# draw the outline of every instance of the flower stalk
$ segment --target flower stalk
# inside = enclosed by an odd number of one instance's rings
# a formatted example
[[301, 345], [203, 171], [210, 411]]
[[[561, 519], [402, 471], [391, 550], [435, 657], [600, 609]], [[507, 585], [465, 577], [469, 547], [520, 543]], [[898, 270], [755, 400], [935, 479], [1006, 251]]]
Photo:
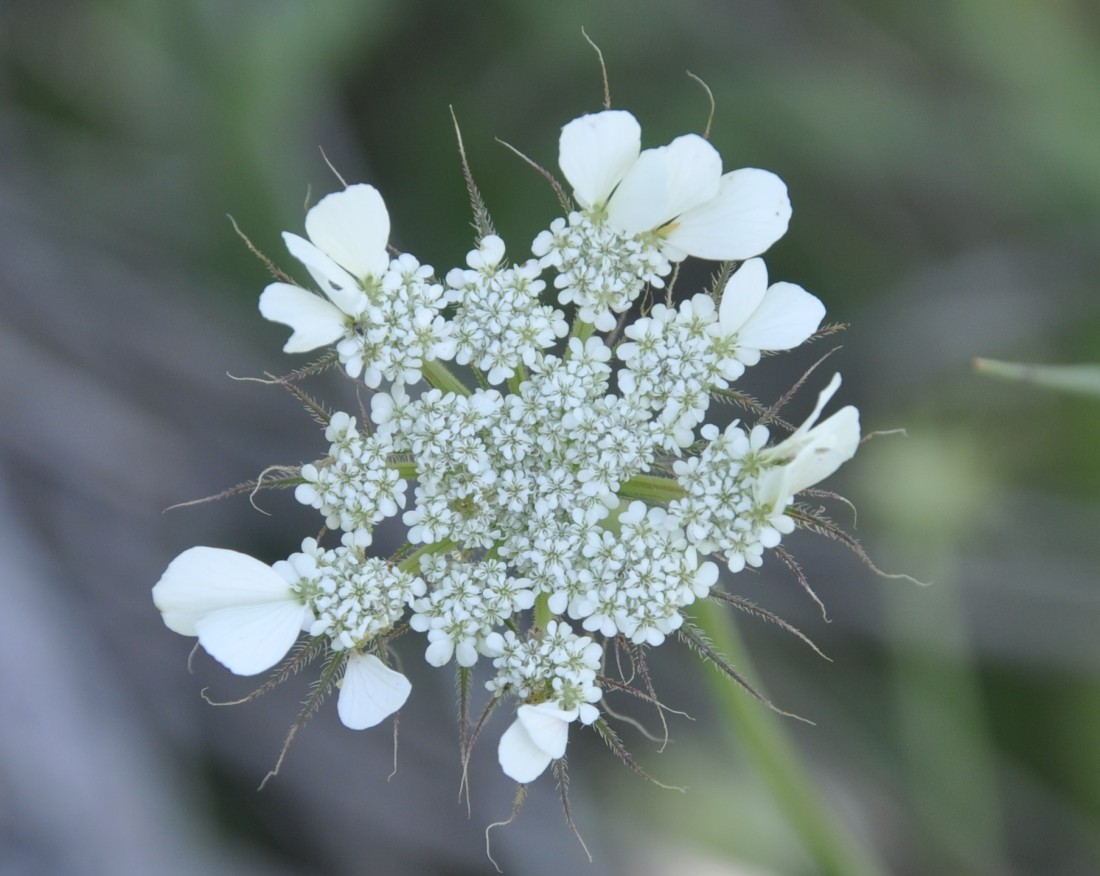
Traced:
[[[761, 778], [823, 876], [889, 876], [873, 854], [862, 846], [821, 794], [801, 759], [786, 727], [789, 718], [767, 709], [733, 685], [721, 673], [711, 672], [706, 674], [711, 691], [736, 739], [736, 743], [746, 749]], [[697, 622], [721, 653], [747, 675], [753, 675], [750, 660], [732, 617], [713, 602], [702, 602], [695, 609]]]

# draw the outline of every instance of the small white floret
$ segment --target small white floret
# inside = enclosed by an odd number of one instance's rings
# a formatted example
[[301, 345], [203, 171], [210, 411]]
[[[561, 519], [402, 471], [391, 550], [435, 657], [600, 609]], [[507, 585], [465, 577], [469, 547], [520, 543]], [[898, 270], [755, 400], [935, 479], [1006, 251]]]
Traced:
[[756, 258], [746, 261], [731, 277], [724, 288], [719, 313], [719, 323], [711, 332], [728, 337], [737, 336], [737, 357], [750, 366], [760, 359], [760, 352], [786, 350], [798, 346], [817, 330], [825, 313], [824, 305], [813, 295], [794, 284], [780, 282], [769, 287], [767, 271], [763, 260]]
[[859, 412], [854, 406], [846, 406], [822, 422], [817, 421], [825, 405], [840, 386], [841, 377], [837, 373], [819, 396], [816, 406], [805, 422], [788, 438], [766, 451], [766, 457], [779, 463], [779, 467], [766, 472], [760, 483], [758, 495], [763, 503], [770, 504], [775, 511], [780, 511], [792, 496], [828, 477], [855, 454], [860, 442]]
[[325, 254], [359, 280], [380, 275], [387, 269], [389, 258], [386, 249], [390, 228], [389, 216], [381, 195], [372, 185], [356, 184], [325, 196], [307, 212], [305, 228], [312, 242]]

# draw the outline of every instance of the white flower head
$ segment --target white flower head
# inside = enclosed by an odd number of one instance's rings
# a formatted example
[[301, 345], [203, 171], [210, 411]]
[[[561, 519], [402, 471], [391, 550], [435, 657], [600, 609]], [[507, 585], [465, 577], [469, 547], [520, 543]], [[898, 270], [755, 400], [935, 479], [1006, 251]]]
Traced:
[[567, 748], [569, 724], [579, 717], [579, 708], [561, 709], [556, 702], [544, 702], [536, 705], [526, 704], [519, 706], [516, 719], [501, 737], [498, 747], [498, 759], [504, 773], [517, 782], [525, 784], [534, 780], [549, 766], [550, 761], [563, 757]]
[[209, 547], [194, 547], [182, 553], [172, 561], [152, 591], [154, 602], [170, 630], [185, 635], [195, 635], [205, 650], [235, 674], [253, 675], [271, 668], [289, 652], [308, 618], [308, 608], [284, 577], [264, 563], [239, 552]]
[[[561, 128], [559, 161], [578, 207], [552, 220], [518, 262], [502, 237], [484, 228], [462, 265], [438, 272], [409, 253], [388, 254], [389, 214], [376, 188], [358, 184], [322, 198], [305, 216], [305, 236], [283, 234], [287, 247], [316, 283], [312, 291], [286, 281], [268, 284], [258, 301], [262, 316], [290, 327], [286, 353], [333, 347], [321, 363], [288, 376], [294, 382], [338, 361], [361, 393], [359, 418], [302, 394], [308, 409], [325, 421], [326, 452], [312, 463], [275, 467], [289, 476], [262, 486], [291, 486], [298, 501], [320, 511], [326, 527], [273, 568], [237, 552], [199, 546], [176, 557], [152, 591], [168, 628], [192, 637], [235, 674], [255, 674], [279, 665], [293, 669], [321, 652], [331, 657], [321, 681], [338, 685], [337, 713], [349, 729], [372, 728], [402, 709], [412, 691], [409, 679], [389, 666], [389, 649], [412, 645], [433, 668], [456, 664], [466, 687], [478, 662], [494, 667], [483, 682], [494, 703], [514, 703], [515, 717], [499, 739], [497, 756], [504, 773], [522, 785], [534, 781], [566, 754], [571, 724], [599, 726], [617, 715], [604, 698], [638, 682], [607, 675], [624, 649], [653, 649], [683, 629], [695, 602], [718, 595], [719, 560], [733, 572], [759, 566], [797, 522], [789, 504], [853, 455], [860, 441], [859, 414], [852, 406], [820, 419], [841, 378], [835, 376], [802, 426], [771, 447], [768, 425], [706, 424], [712, 402], [741, 396], [730, 384], [767, 352], [794, 348], [815, 333], [825, 314], [820, 300], [793, 283], [770, 283], [761, 254], [785, 233], [791, 213], [786, 187], [773, 173], [752, 168], [724, 172], [721, 156], [707, 140], [692, 133], [644, 150], [638, 121], [628, 112], [609, 110], [579, 117]], [[722, 289], [658, 295], [678, 262], [691, 257], [742, 263]], [[386, 558], [378, 549], [399, 542], [374, 530], [404, 523], [404, 546]], [[291, 650], [304, 633], [305, 651]]]
[[384, 274], [389, 263], [386, 247], [389, 234], [389, 216], [381, 196], [372, 185], [357, 184], [326, 196], [307, 212], [305, 224], [309, 241], [288, 232], [283, 235], [288, 249], [307, 269], [326, 298], [322, 298], [300, 287], [280, 282], [269, 284], [261, 295], [259, 305], [261, 313], [266, 319], [290, 326], [294, 330], [283, 350], [289, 353], [306, 352], [335, 342], [347, 333], [349, 324], [359, 317], [368, 302], [362, 288]]

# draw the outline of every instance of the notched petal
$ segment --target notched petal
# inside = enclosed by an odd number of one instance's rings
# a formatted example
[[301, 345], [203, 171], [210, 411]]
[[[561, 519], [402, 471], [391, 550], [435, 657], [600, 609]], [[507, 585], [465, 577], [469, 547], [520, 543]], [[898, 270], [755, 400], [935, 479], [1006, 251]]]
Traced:
[[504, 773], [517, 782], [526, 784], [534, 780], [547, 768], [553, 758], [534, 743], [521, 721], [517, 718], [501, 737], [498, 747], [498, 760]]
[[245, 605], [258, 605], [282, 602], [296, 598], [287, 581], [267, 564], [240, 552], [217, 548], [198, 546], [186, 550], [173, 560], [152, 590], [153, 600], [170, 630], [185, 635], [196, 635], [195, 623], [201, 618], [219, 610]]
[[404, 675], [386, 666], [374, 655], [355, 653], [350, 656], [342, 680], [337, 704], [338, 714], [343, 724], [351, 729], [359, 730], [375, 726], [400, 709], [407, 700], [411, 690], [411, 684]]
[[559, 142], [559, 164], [567, 180], [573, 186], [575, 198], [585, 209], [604, 203], [640, 153], [640, 125], [630, 113], [618, 110], [607, 111], [586, 115], [572, 121], [563, 127]]
[[745, 168], [722, 176], [717, 197], [680, 215], [675, 227], [665, 235], [669, 243], [696, 257], [715, 260], [741, 260], [760, 255], [786, 232], [792, 214], [785, 184], [774, 173], [754, 168]]
[[304, 289], [286, 283], [273, 283], [266, 287], [260, 297], [259, 308], [263, 318], [292, 327], [293, 333], [284, 346], [284, 352], [295, 353], [305, 352], [334, 343], [346, 333], [344, 313], [335, 305]]
[[357, 184], [325, 196], [306, 214], [305, 227], [310, 239], [320, 250], [357, 279], [380, 276], [388, 268], [389, 260], [386, 249], [390, 228], [388, 212], [380, 193], [371, 185]]

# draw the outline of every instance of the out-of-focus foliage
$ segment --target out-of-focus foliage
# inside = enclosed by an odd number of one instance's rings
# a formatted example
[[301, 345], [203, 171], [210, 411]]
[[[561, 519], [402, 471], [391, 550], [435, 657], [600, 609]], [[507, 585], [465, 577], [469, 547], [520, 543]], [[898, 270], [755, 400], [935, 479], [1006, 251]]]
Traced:
[[975, 371], [1003, 379], [1020, 381], [1044, 388], [1093, 396], [1100, 396], [1100, 365], [1044, 365], [1008, 362], [978, 358], [974, 362]]
[[[777, 562], [730, 585], [788, 618], [821, 645], [831, 664], [765, 624], [741, 624], [759, 676], [777, 703], [817, 722], [791, 728], [828, 801], [894, 874], [1080, 873], [1100, 869], [1100, 554], [1100, 408], [1086, 399], [974, 376], [970, 360], [1094, 362], [1100, 349], [1100, 11], [1086, 2], [964, 0], [948, 3], [791, 0], [559, 3], [356, 0], [93, 0], [45, 3], [11, 0], [0, 8], [0, 362], [4, 363], [1, 507], [6, 542], [3, 665], [25, 667], [0, 690], [27, 718], [0, 729], [0, 801], [0, 858], [25, 872], [364, 872], [482, 872], [482, 825], [508, 814], [510, 789], [496, 778], [491, 744], [479, 751], [471, 822], [455, 798], [454, 743], [444, 727], [451, 681], [418, 668], [393, 780], [388, 733], [354, 734], [322, 716], [305, 728], [282, 775], [259, 796], [252, 789], [273, 761], [302, 689], [234, 710], [213, 710], [197, 698], [208, 668], [186, 675], [186, 647], [161, 627], [147, 590], [180, 548], [205, 542], [279, 559], [317, 522], [288, 501], [271, 501], [274, 524], [240, 500], [160, 515], [163, 507], [250, 478], [270, 462], [302, 462], [323, 451], [320, 435], [287, 397], [224, 377], [284, 368], [282, 328], [262, 323], [254, 304], [267, 276], [224, 219], [229, 212], [259, 248], [286, 266], [280, 230], [300, 230], [305, 205], [338, 185], [317, 146], [346, 179], [375, 183], [391, 208], [395, 243], [442, 270], [460, 261], [473, 238], [448, 107], [454, 107], [476, 179], [515, 257], [556, 211], [553, 191], [496, 136], [553, 170], [560, 124], [602, 104], [598, 64], [581, 25], [605, 52], [613, 103], [638, 115], [648, 146], [705, 125], [708, 99], [685, 71], [705, 79], [719, 105], [711, 137], [730, 166], [766, 166], [788, 181], [795, 210], [790, 232], [768, 255], [770, 276], [804, 284], [850, 327], [829, 364], [844, 372], [843, 402], [859, 403], [867, 431], [904, 427], [910, 436], [873, 439], [836, 483], [860, 508], [857, 533], [882, 565], [933, 582], [928, 588], [878, 578], [836, 546], [802, 537], [791, 543], [829, 609], [830, 624]], [[659, 873], [664, 859], [712, 861], [717, 872], [816, 872], [685, 662], [654, 667], [697, 722], [672, 717], [673, 744], [661, 755], [640, 734], [624, 740], [653, 774], [690, 792], [664, 792], [623, 771], [596, 772], [607, 753], [570, 746], [576, 816], [603, 872]], [[537, 789], [518, 823], [494, 834], [509, 872], [566, 873], [587, 867], [547, 788]], [[770, 360], [749, 377], [754, 395], [776, 398], [814, 355], [791, 368]]]

